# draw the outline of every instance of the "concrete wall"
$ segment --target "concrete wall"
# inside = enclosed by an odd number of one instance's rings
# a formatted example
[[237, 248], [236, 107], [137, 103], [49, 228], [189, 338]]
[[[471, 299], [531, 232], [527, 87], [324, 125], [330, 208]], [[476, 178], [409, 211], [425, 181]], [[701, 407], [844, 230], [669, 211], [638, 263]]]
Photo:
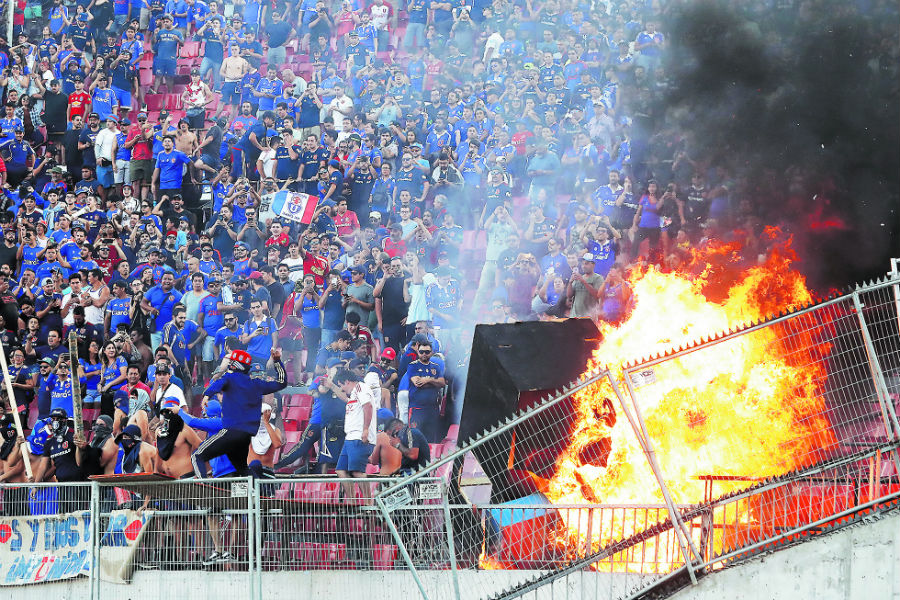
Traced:
[[697, 586], [684, 589], [671, 597], [676, 600], [900, 600], [900, 512], [894, 510], [888, 517], [871, 523], [859, 524], [812, 541], [754, 559], [748, 562], [710, 575], [700, 580]]
[[[697, 586], [681, 590], [672, 598], [682, 600], [900, 600], [900, 512], [895, 511], [887, 518], [860, 525], [714, 573], [700, 580]], [[416, 585], [410, 574], [402, 571], [301, 571], [297, 572], [264, 572], [260, 597], [326, 599], [383, 596], [418, 597]], [[131, 600], [161, 599], [218, 600], [241, 600], [257, 597], [245, 572], [138, 571], [131, 585], [101, 584], [100, 599]], [[586, 572], [578, 572], [528, 595], [528, 600], [578, 600], [619, 598], [654, 577]], [[467, 600], [490, 596], [534, 576], [535, 572], [513, 571], [459, 571], [460, 598]], [[60, 583], [0, 588], [0, 596], [5, 600], [79, 600], [89, 598], [88, 579], [82, 578]], [[431, 600], [452, 600], [453, 584], [450, 571], [423, 571], [420, 576]]]

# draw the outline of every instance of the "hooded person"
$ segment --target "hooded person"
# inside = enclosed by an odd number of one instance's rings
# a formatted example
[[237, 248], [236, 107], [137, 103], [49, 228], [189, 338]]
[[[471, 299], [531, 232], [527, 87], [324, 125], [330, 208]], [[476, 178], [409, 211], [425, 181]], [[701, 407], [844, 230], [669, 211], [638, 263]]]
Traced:
[[[188, 412], [180, 413], [185, 424], [192, 429], [206, 432], [208, 437], [212, 437], [222, 429], [222, 410], [221, 403], [215, 399], [209, 399], [206, 405], [204, 417], [195, 417]], [[209, 464], [214, 478], [222, 477], [234, 473], [235, 469], [229, 460], [227, 456], [223, 455], [212, 459]]]
[[92, 437], [85, 451], [85, 460], [82, 468], [87, 476], [106, 474], [111, 474], [115, 463], [117, 447], [113, 440], [113, 418], [107, 415], [99, 415], [92, 426]]
[[[46, 443], [51, 437], [50, 416], [37, 420], [31, 432], [26, 438], [31, 459], [32, 470], [35, 474], [42, 459]], [[41, 515], [53, 515], [59, 513], [58, 496], [59, 488], [55, 486], [35, 488], [35, 496], [29, 499], [29, 514], [36, 516]]]
[[[17, 433], [14, 418], [12, 414], [5, 414], [0, 421], [0, 440], [3, 440], [0, 444], [0, 459], [6, 467], [6, 462], [13, 453], [13, 449], [16, 447]], [[4, 482], [10, 477], [5, 477], [6, 470], [0, 477], [0, 481]]]
[[126, 426], [120, 434], [114, 439], [119, 448], [116, 460], [115, 474], [155, 473], [155, 460], [156, 450], [153, 446], [142, 441], [141, 430], [137, 425], [131, 424]]
[[[12, 414], [6, 414], [0, 420], [0, 462], [2, 469], [0, 475], [0, 483], [18, 483], [24, 481], [24, 464], [20, 446], [17, 442], [18, 434]], [[25, 487], [12, 487], [4, 490], [3, 504], [0, 513], [9, 516], [15, 516], [27, 514], [28, 491]]]
[[251, 440], [259, 431], [262, 396], [282, 390], [287, 386], [286, 373], [279, 349], [272, 348], [270, 363], [277, 376], [272, 380], [265, 378], [250, 378], [249, 373], [252, 362], [251, 354], [243, 350], [232, 350], [227, 357], [227, 372], [210, 383], [203, 395], [207, 397], [221, 395], [223, 428], [214, 436], [208, 437], [191, 457], [196, 477], [205, 477], [207, 473], [206, 463], [214, 457], [226, 455], [240, 476], [248, 473], [247, 458]]
[[168, 461], [174, 452], [177, 439], [184, 427], [184, 422], [180, 414], [173, 411], [173, 406], [179, 406], [179, 401], [177, 398], [167, 397], [163, 402], [158, 426], [156, 430], [157, 442], [156, 444], [159, 456], [164, 461]]

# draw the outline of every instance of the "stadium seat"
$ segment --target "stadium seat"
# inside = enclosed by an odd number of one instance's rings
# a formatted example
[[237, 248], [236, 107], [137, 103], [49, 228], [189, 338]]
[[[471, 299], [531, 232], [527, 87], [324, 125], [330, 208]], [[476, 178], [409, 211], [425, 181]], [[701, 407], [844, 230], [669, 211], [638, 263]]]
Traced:
[[302, 436], [302, 431], [293, 431], [289, 432], [285, 432], [285, 445], [290, 444], [295, 444], [299, 441]]
[[188, 41], [183, 44], [180, 53], [180, 58], [195, 58], [199, 57], [200, 53], [200, 42], [194, 41]]
[[176, 110], [180, 110], [182, 107], [182, 102], [181, 95], [179, 94], [170, 93], [165, 95], [165, 108], [171, 111]]
[[165, 95], [161, 94], [149, 94], [145, 96], [145, 103], [147, 107], [147, 111], [158, 112], [164, 108], [165, 108]]
[[443, 448], [442, 444], [429, 444], [429, 447], [431, 460], [435, 460], [439, 459], [442, 455]]
[[398, 555], [398, 546], [387, 544], [373, 544], [373, 568], [376, 570], [392, 570]]

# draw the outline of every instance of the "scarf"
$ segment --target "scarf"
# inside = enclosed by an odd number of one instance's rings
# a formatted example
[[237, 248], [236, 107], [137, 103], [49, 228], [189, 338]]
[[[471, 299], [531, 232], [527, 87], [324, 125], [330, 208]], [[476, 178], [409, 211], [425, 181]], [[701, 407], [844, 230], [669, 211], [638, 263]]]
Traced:
[[99, 420], [95, 424], [93, 430], [93, 436], [90, 445], [91, 448], [99, 450], [103, 447], [112, 434], [112, 427], [107, 426], [103, 421]]
[[157, 447], [160, 458], [164, 461], [169, 460], [174, 452], [177, 439], [184, 426], [184, 422], [181, 417], [166, 410], [161, 415], [160, 423], [157, 429]]
[[123, 451], [122, 468], [122, 472], [126, 474], [140, 472], [142, 469], [140, 462], [140, 451], [141, 443], [139, 440], [123, 439], [121, 445]]

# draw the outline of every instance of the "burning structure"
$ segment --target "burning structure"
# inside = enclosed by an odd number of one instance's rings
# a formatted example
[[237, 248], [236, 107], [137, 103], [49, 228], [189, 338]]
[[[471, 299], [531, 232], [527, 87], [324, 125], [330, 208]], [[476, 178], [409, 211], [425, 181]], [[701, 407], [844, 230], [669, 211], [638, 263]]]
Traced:
[[[772, 249], [753, 266], [739, 263], [740, 244], [717, 243], [693, 255], [681, 269], [664, 272], [652, 267], [629, 277], [635, 301], [629, 316], [619, 324], [599, 323], [600, 343], [585, 356], [584, 375], [554, 398], [514, 415], [515, 405], [504, 424], [473, 441], [468, 448], [485, 469], [491, 484], [490, 499], [502, 504], [484, 512], [479, 523], [468, 517], [455, 519], [458, 552], [478, 552], [480, 568], [542, 569], [544, 579], [582, 567], [604, 571], [667, 574], [683, 568], [692, 576], [767, 541], [784, 539], [900, 491], [897, 454], [900, 347], [897, 281], [872, 284], [818, 302], [795, 267], [789, 239], [772, 229], [765, 231]], [[458, 452], [455, 479], [465, 500], [477, 496], [477, 487], [466, 487], [466, 465], [475, 461]], [[553, 345], [540, 338], [541, 357], [556, 356]], [[507, 472], [498, 477], [488, 463], [507, 465]], [[647, 357], [625, 364], [624, 357]]]

